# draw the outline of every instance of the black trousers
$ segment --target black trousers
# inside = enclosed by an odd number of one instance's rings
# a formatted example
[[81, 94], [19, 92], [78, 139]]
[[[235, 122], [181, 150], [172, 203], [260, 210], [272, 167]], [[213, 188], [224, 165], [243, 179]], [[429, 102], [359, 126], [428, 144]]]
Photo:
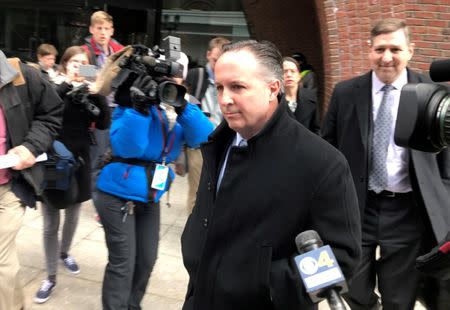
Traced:
[[[374, 291], [377, 279], [382, 303], [384, 310], [410, 310], [414, 308], [419, 277], [419, 273], [415, 268], [415, 260], [421, 251], [423, 235], [425, 231], [425, 226], [420, 211], [412, 193], [402, 194], [390, 197], [369, 193], [368, 200], [363, 217], [362, 236], [362, 244], [363, 256], [354, 278], [350, 285], [347, 300], [352, 309], [377, 309], [378, 296]], [[380, 258], [376, 259], [376, 247], [380, 246]]]
[[160, 223], [160, 209], [159, 204], [148, 204], [136, 203], [133, 215], [127, 215], [124, 222], [124, 214], [120, 209], [127, 201], [111, 195], [98, 191], [94, 202], [104, 228], [106, 242], [108, 250], [108, 263], [105, 269], [102, 291], [102, 302], [104, 310], [122, 310], [141, 309], [140, 304], [144, 295], [151, 273], [157, 257]]

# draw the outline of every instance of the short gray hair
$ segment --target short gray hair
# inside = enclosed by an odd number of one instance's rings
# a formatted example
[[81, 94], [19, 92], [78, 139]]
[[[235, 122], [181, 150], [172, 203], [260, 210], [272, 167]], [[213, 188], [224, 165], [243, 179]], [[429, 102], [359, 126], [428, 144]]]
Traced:
[[243, 50], [247, 50], [252, 53], [255, 57], [258, 64], [262, 66], [264, 71], [265, 71], [266, 81], [269, 82], [273, 81], [275, 79], [279, 80], [281, 84], [281, 92], [283, 89], [283, 76], [282, 56], [280, 52], [276, 46], [271, 42], [267, 41], [245, 40], [229, 44], [224, 46], [222, 55], [228, 52], [235, 52]]

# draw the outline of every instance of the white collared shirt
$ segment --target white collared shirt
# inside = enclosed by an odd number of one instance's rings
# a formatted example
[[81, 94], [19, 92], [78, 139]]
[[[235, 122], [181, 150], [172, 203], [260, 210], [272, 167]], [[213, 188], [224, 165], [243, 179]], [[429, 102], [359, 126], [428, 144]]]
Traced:
[[217, 183], [216, 192], [216, 194], [220, 186], [224, 173], [226, 167], [229, 154], [230, 150], [232, 146], [238, 146], [240, 145], [242, 140], [245, 140], [245, 144], [243, 145], [246, 145], [246, 140], [238, 133], [236, 133], [236, 135], [229, 147], [227, 148], [227, 152], [223, 163], [221, 168]]
[[[396, 145], [394, 141], [394, 134], [395, 126], [399, 104], [401, 90], [404, 85], [408, 83], [407, 78], [407, 71], [405, 68], [398, 79], [391, 84], [394, 88], [389, 94], [392, 98], [390, 108], [392, 115], [391, 133], [387, 157], [387, 170], [388, 178], [385, 190], [402, 193], [412, 191], [408, 168], [409, 164], [409, 153], [407, 149]], [[383, 95], [384, 92], [381, 90], [385, 84], [379, 80], [375, 73], [372, 71], [372, 115], [374, 120], [376, 119]]]

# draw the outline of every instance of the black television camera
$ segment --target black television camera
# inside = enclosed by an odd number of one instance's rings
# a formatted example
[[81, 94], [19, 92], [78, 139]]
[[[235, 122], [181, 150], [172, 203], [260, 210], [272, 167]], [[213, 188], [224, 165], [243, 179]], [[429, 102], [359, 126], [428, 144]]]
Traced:
[[[117, 90], [122, 87], [128, 90], [134, 80], [139, 76], [146, 75], [152, 77], [152, 86], [145, 95], [151, 99], [151, 102], [158, 103], [163, 102], [176, 107], [182, 106], [186, 89], [185, 87], [174, 82], [166, 78], [177, 77], [182, 77], [183, 71], [183, 65], [175, 61], [179, 58], [180, 46], [180, 38], [169, 36], [164, 39], [161, 48], [157, 45], [151, 48], [141, 45], [133, 45], [131, 54], [127, 57], [123, 57], [119, 63], [120, 71], [112, 82], [112, 88]], [[119, 100], [118, 104], [125, 104]]]
[[86, 110], [94, 116], [98, 116], [100, 114], [100, 110], [96, 105], [92, 103], [88, 96], [89, 96], [89, 92], [88, 85], [86, 84], [82, 84], [82, 85], [74, 88], [65, 95], [72, 97], [71, 98], [71, 102], [75, 104], [78, 104], [83, 105]]
[[[400, 146], [431, 153], [438, 152], [448, 147], [450, 143], [450, 87], [446, 85], [427, 83], [419, 83], [417, 84], [407, 84], [402, 88], [394, 136], [395, 143]], [[427, 254], [421, 256], [416, 259], [416, 268], [424, 273], [441, 280], [450, 280], [450, 231], [444, 240], [443, 240]], [[439, 60], [432, 63], [430, 67], [430, 77], [435, 82], [441, 82], [450, 81], [450, 60]]]
[[[407, 84], [402, 88], [394, 136], [395, 143], [400, 146], [428, 152], [438, 152], [447, 147], [450, 143], [450, 88], [446, 85], [427, 83], [419, 83], [417, 84]], [[450, 60], [439, 60], [432, 63], [430, 67], [430, 76], [434, 82], [439, 82], [450, 81]]]

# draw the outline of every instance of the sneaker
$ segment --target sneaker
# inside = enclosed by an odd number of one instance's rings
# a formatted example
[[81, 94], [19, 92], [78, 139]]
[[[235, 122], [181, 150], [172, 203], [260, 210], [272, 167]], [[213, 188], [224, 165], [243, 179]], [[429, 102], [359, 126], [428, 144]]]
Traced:
[[68, 255], [64, 260], [63, 258], [63, 264], [67, 271], [68, 271], [73, 274], [77, 274], [81, 271], [80, 270], [76, 262], [72, 256]]
[[42, 284], [40, 288], [36, 294], [35, 299], [34, 297], [34, 302], [40, 304], [46, 302], [50, 297], [52, 291], [56, 284], [56, 283], [47, 279], [43, 281], [42, 280]]

